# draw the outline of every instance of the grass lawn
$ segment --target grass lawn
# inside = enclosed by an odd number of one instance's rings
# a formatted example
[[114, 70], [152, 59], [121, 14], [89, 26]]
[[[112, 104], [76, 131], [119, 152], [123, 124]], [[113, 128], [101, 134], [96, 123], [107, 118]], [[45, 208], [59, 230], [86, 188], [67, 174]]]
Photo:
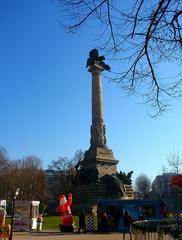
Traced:
[[[59, 224], [61, 223], [60, 216], [45, 216], [43, 219], [43, 229], [46, 230], [50, 229], [59, 230]], [[77, 216], [73, 216], [74, 225], [77, 227], [78, 227], [78, 218]]]
[[[59, 224], [61, 223], [60, 216], [44, 216], [43, 221], [43, 230], [49, 230], [51, 229], [55, 230], [59, 230]], [[78, 227], [78, 218], [77, 216], [73, 216], [74, 225], [77, 227]], [[8, 216], [6, 218], [6, 224], [10, 224], [11, 222], [11, 218], [12, 217]]]
[[60, 218], [59, 216], [46, 216], [43, 218], [43, 222], [42, 226], [43, 230], [53, 229], [55, 230], [59, 230]]
[[[61, 222], [60, 216], [44, 216], [43, 220], [43, 224], [42, 226], [43, 230], [59, 230], [59, 225]], [[77, 229], [78, 227], [78, 216], [73, 216], [73, 219], [74, 225]], [[7, 216], [9, 217], [6, 217], [6, 223], [11, 223], [11, 217]], [[94, 224], [96, 229], [97, 223], [97, 219], [95, 216], [94, 220]], [[87, 223], [87, 220], [86, 221]]]

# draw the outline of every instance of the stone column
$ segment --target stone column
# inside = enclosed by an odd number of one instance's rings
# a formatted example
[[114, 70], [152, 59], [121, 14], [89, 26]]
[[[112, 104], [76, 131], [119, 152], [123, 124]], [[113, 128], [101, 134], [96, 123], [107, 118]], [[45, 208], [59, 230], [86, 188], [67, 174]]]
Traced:
[[88, 71], [91, 72], [92, 76], [92, 117], [91, 136], [90, 142], [91, 144], [91, 148], [102, 147], [106, 147], [105, 127], [104, 122], [103, 110], [102, 97], [102, 82], [101, 75], [103, 70], [104, 70], [102, 66], [101, 67], [100, 62], [95, 61], [95, 63], [93, 66], [92, 65]]

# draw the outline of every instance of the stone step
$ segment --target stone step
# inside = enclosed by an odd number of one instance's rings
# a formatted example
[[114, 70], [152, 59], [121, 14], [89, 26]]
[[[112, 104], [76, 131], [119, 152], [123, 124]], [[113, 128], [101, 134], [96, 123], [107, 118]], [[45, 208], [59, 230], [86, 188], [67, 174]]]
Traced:
[[132, 199], [134, 198], [134, 193], [132, 187], [132, 185], [130, 185], [124, 184], [124, 188], [127, 198]]

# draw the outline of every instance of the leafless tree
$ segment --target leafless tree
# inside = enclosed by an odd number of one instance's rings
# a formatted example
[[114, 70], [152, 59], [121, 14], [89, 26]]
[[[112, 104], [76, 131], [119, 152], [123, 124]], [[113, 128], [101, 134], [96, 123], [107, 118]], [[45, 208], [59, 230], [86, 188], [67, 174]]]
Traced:
[[146, 176], [148, 175], [142, 174], [138, 176], [135, 181], [135, 191], [138, 192], [141, 198], [144, 198], [151, 189], [151, 181], [149, 177]]
[[182, 159], [179, 154], [179, 152], [174, 149], [173, 150], [173, 151], [169, 153], [168, 158], [167, 157], [168, 164], [170, 168], [170, 171], [177, 174], [181, 173]]
[[167, 160], [167, 165], [162, 165], [161, 171], [162, 169], [162, 174], [168, 174], [166, 173], [176, 174], [180, 174], [182, 170], [182, 158], [180, 156], [179, 152], [177, 150], [173, 149], [172, 151], [168, 153]]
[[49, 166], [48, 167], [48, 178], [49, 192], [51, 196], [51, 198], [55, 198], [56, 199], [60, 193], [64, 194], [68, 194], [70, 190], [71, 186], [71, 184], [69, 170], [71, 167], [71, 162], [66, 158], [61, 157], [57, 160], [53, 160]]
[[2, 147], [0, 147], [0, 174], [4, 174], [7, 170], [9, 165], [9, 160], [6, 149]]
[[42, 167], [41, 159], [35, 156], [29, 156], [20, 160], [14, 161], [14, 168], [17, 174], [16, 179], [17, 185], [19, 185], [21, 190], [20, 195], [21, 199], [27, 200], [25, 199], [34, 200], [40, 200], [44, 202], [47, 200], [47, 186], [46, 177]]
[[7, 179], [6, 178], [9, 167], [10, 163], [9, 165], [9, 160], [6, 149], [2, 147], [0, 147], [0, 198], [3, 199], [5, 198], [6, 200], [5, 196], [6, 186]]
[[[117, 84], [129, 94], [136, 94], [142, 96], [144, 102], [151, 106], [154, 111], [150, 114], [155, 116], [160, 114], [169, 108], [171, 97], [177, 98], [181, 96], [182, 90], [182, 73], [181, 69], [182, 51], [182, 0], [135, 0], [131, 1], [109, 0], [57, 0], [59, 4], [61, 17], [60, 23], [70, 32], [75, 32], [83, 26], [87, 27], [91, 25], [97, 33], [97, 45], [102, 50], [114, 61], [118, 61], [121, 67], [119, 73], [114, 73], [109, 77]], [[160, 71], [161, 67], [171, 68], [172, 65], [176, 70], [176, 76], [161, 76]]]
[[8, 169], [5, 174], [0, 176], [1, 179], [2, 177], [3, 182], [3, 186], [1, 186], [1, 189], [0, 196], [10, 201], [12, 200], [15, 191], [18, 186], [20, 188], [19, 199], [24, 200], [40, 200], [42, 204], [46, 203], [48, 195], [47, 194], [47, 185], [45, 173], [42, 169], [41, 165], [41, 161], [38, 157], [34, 156], [30, 156], [14, 161], [10, 161], [10, 163]]
[[84, 157], [84, 152], [81, 150], [77, 150], [75, 153], [74, 157], [73, 158], [73, 164], [76, 165], [74, 164], [78, 163], [78, 161], [82, 161]]
[[70, 193], [73, 187], [73, 181], [76, 174], [76, 170], [74, 166], [75, 166], [78, 161], [83, 159], [83, 154], [82, 150], [77, 150], [73, 158], [71, 159], [70, 159], [66, 157], [61, 157], [57, 159], [59, 160], [53, 160], [49, 166], [47, 172], [50, 198], [55, 199], [56, 199], [59, 194], [66, 194]]

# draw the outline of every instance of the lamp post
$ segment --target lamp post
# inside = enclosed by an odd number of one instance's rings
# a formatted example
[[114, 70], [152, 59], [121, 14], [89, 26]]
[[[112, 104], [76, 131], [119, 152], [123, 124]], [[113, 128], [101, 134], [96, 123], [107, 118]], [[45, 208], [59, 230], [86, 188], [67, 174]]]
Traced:
[[15, 203], [17, 195], [18, 196], [20, 189], [21, 188], [17, 188], [13, 198], [12, 209], [11, 224], [11, 228], [9, 240], [12, 240], [13, 229], [14, 217]]

